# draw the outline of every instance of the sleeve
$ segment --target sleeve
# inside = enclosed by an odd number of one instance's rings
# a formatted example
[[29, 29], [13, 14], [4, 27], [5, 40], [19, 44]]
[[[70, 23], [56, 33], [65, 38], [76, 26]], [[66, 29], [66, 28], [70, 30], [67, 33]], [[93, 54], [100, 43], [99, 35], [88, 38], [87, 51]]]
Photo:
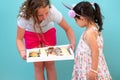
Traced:
[[22, 17], [18, 17], [17, 22], [18, 27], [25, 29], [25, 28], [27, 25], [27, 21]]
[[62, 20], [63, 16], [60, 11], [58, 11], [52, 4], [51, 6], [51, 16], [53, 20], [54, 21], [59, 24]]

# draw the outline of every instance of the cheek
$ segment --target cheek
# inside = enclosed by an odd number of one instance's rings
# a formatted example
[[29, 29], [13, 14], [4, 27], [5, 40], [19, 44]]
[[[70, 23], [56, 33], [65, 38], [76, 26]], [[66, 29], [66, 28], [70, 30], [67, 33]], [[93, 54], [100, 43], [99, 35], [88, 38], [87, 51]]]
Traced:
[[85, 22], [81, 21], [77, 24], [82, 27], [86, 25], [83, 23]]
[[84, 24], [82, 23], [77, 23], [78, 26], [82, 28], [84, 27]]
[[42, 17], [38, 17], [38, 20], [41, 21], [42, 19]]
[[79, 21], [75, 22], [79, 25], [77, 26], [82, 26], [82, 23]]

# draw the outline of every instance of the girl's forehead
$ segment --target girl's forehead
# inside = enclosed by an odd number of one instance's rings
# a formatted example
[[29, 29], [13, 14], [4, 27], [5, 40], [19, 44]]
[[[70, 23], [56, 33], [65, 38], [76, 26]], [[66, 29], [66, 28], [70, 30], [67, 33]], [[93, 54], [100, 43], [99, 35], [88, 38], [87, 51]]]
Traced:
[[48, 7], [50, 6], [45, 6], [47, 7], [42, 8], [44, 7], [38, 8], [38, 13], [41, 13], [48, 12], [50, 8]]

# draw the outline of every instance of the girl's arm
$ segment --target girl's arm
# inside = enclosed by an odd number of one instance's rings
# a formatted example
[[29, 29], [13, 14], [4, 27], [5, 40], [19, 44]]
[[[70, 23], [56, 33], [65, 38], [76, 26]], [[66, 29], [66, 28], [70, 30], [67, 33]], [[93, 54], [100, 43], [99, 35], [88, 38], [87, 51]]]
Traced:
[[97, 35], [95, 31], [91, 30], [86, 32], [84, 37], [85, 39], [85, 40], [90, 48], [92, 53], [92, 62], [91, 69], [96, 70], [97, 72], [98, 64], [98, 60], [99, 52], [97, 39]]
[[19, 27], [18, 27], [17, 31], [16, 44], [19, 52], [21, 56], [25, 61], [26, 58], [26, 51], [23, 40], [25, 30]]
[[75, 38], [74, 33], [72, 29], [66, 22], [64, 18], [63, 18], [61, 22], [59, 24], [65, 31], [70, 42], [72, 44], [70, 45], [73, 51], [74, 51], [75, 47]]
[[84, 38], [91, 50], [92, 54], [92, 62], [90, 71], [88, 75], [89, 75], [89, 79], [92, 80], [97, 80], [95, 79], [97, 75], [98, 65], [98, 60], [99, 52], [97, 40], [97, 35], [95, 31], [91, 30], [86, 32], [84, 37], [86, 38]]

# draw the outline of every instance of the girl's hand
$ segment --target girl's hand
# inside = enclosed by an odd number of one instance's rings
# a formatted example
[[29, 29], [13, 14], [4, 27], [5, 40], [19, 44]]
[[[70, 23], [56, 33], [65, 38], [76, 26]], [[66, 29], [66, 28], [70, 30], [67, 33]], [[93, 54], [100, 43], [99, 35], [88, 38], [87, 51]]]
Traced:
[[26, 51], [24, 50], [22, 51], [20, 51], [20, 56], [21, 54], [22, 59], [26, 60]]
[[87, 78], [88, 76], [88, 80], [97, 80], [97, 73], [96, 73], [92, 71], [89, 72]]

